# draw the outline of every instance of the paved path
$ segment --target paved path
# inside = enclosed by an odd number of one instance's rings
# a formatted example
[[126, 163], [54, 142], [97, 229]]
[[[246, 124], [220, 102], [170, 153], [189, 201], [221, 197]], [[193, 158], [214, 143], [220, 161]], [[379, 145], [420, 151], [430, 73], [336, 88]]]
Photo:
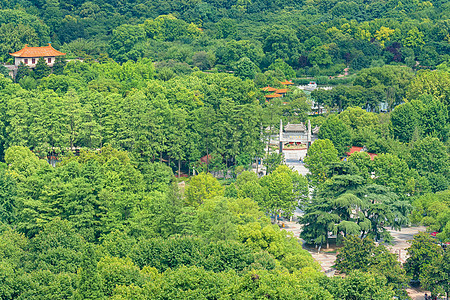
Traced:
[[300, 160], [300, 158], [303, 162], [306, 155], [307, 151], [306, 149], [301, 149], [297, 150], [287, 150], [283, 151], [285, 158], [286, 165], [292, 168], [297, 171], [298, 171], [298, 173], [305, 176], [305, 175], [309, 173], [309, 171]]
[[[300, 239], [302, 243], [303, 248], [308, 251], [317, 262], [322, 266], [322, 270], [326, 275], [330, 277], [334, 276], [335, 270], [333, 267], [336, 256], [336, 253], [325, 253], [322, 248], [319, 253], [318, 248], [312, 248], [306, 247], [304, 241], [299, 238], [301, 230], [301, 225], [295, 222], [284, 221], [286, 222], [282, 222], [285, 224], [284, 230], [288, 231], [293, 233], [295, 237]], [[297, 211], [295, 215], [299, 214]]]
[[394, 254], [398, 255], [398, 258], [401, 263], [405, 263], [407, 258], [408, 258], [406, 250], [410, 245], [407, 241], [412, 240], [414, 235], [420, 232], [425, 232], [426, 228], [423, 226], [419, 226], [417, 227], [412, 227], [404, 228], [400, 231], [394, 230], [388, 230], [391, 234], [393, 238], [393, 245], [386, 245], [390, 250]]

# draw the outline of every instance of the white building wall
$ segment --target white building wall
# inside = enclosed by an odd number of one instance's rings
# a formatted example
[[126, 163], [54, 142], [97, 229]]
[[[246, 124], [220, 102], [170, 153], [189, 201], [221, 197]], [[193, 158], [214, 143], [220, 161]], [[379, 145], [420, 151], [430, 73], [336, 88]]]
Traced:
[[[35, 57], [35, 63], [31, 63], [33, 62], [33, 58], [27, 58], [19, 57], [15, 57], [15, 65], [18, 66], [22, 62], [26, 65], [31, 68], [34, 68], [36, 65], [39, 59], [39, 57]], [[44, 57], [45, 60], [49, 66], [53, 66], [53, 65], [55, 61], [55, 57]], [[50, 58], [50, 62], [49, 64], [49, 60]]]

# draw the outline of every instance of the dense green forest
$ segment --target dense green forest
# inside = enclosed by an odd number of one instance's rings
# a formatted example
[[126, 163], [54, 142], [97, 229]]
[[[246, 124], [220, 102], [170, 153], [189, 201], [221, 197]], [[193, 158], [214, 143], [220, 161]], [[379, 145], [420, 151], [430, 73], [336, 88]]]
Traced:
[[245, 65], [247, 72], [264, 72], [278, 59], [282, 59], [290, 65], [298, 75], [338, 75], [348, 65], [354, 70], [385, 64], [398, 63], [419, 68], [432, 68], [449, 59], [450, 47], [450, 4], [443, 0], [428, 1], [411, 0], [405, 1], [273, 1], [155, 1], [32, 1], [9, 0], [0, 2], [0, 56], [5, 61], [9, 59], [8, 53], [20, 50], [25, 43], [36, 46], [51, 42], [73, 57], [100, 59], [108, 56], [119, 62], [147, 57], [179, 72], [189, 72], [193, 66], [201, 69], [238, 70]]
[[[0, 61], [12, 63], [11, 54], [26, 45], [39, 46], [51, 42], [55, 48], [67, 53], [69, 60], [59, 59], [52, 68], [41, 62], [32, 70], [21, 64], [15, 78], [0, 75], [0, 299], [394, 299], [408, 299], [405, 289], [412, 279], [436, 295], [449, 294], [450, 252], [441, 246], [450, 241], [450, 121], [450, 3], [446, 1], [314, 1], [148, 1], [0, 0]], [[282, 118], [284, 124], [309, 121], [320, 128], [318, 139], [310, 146], [305, 163], [311, 173], [305, 177], [289, 169], [267, 143]], [[304, 213], [298, 220], [303, 227], [300, 237], [311, 247], [326, 248], [332, 235], [339, 247], [335, 268], [344, 275], [328, 278], [297, 238], [280, 229], [271, 216], [291, 217], [298, 206]], [[428, 232], [415, 236], [407, 253], [411, 256], [402, 266], [385, 245], [393, 239], [387, 229], [411, 225], [424, 224]], [[284, 87], [280, 84], [287, 79], [299, 84], [312, 80], [334, 86], [329, 90], [318, 89], [308, 95], [294, 86], [283, 97], [266, 101], [262, 86]], [[257, 157], [263, 157], [268, 173], [261, 178], [249, 170]], [[373, 160], [363, 151], [344, 159], [351, 145], [360, 146], [377, 155]], [[196, 174], [185, 181], [173, 175], [189, 175]], [[210, 173], [228, 175], [220, 181]], [[58, 160], [54, 168], [45, 159]]]

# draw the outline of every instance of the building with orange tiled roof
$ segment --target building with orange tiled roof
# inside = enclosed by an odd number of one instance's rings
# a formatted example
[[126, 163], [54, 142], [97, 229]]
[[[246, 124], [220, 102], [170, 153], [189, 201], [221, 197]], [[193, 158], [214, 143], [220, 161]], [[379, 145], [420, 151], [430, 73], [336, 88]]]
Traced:
[[278, 89], [274, 92], [277, 94], [282, 94], [282, 95], [287, 93], [288, 91], [288, 89]]
[[26, 45], [20, 50], [16, 52], [9, 54], [15, 57], [15, 62], [14, 64], [17, 68], [21, 62], [31, 68], [35, 67], [36, 63], [38, 62], [39, 58], [43, 57], [46, 62], [49, 66], [53, 66], [54, 63], [57, 56], [62, 56], [66, 55], [66, 54], [56, 50], [52, 47], [49, 42], [48, 46], [38, 47], [30, 47]]
[[274, 92], [278, 89], [268, 86], [260, 89], [267, 92]]
[[267, 98], [275, 98], [282, 97], [282, 95], [278, 94], [274, 93], [276, 94], [270, 94], [264, 96]]
[[280, 83], [283, 85], [293, 85], [295, 84], [290, 81], [286, 80], [285, 81]]

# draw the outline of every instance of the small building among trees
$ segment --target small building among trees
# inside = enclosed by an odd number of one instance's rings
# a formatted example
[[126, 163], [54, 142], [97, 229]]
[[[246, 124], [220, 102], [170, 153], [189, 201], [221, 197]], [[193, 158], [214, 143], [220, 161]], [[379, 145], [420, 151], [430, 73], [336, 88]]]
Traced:
[[14, 57], [14, 65], [5, 65], [5, 67], [9, 69], [11, 78], [15, 78], [21, 66], [23, 66], [29, 69], [41, 68], [46, 67], [48, 70], [55, 65], [54, 64], [58, 62], [57, 57], [61, 57], [67, 54], [63, 53], [53, 48], [49, 42], [48, 46], [38, 47], [30, 47], [26, 44], [22, 49], [16, 52], [9, 54]]
[[57, 57], [66, 55], [66, 54], [56, 50], [51, 45], [49, 42], [48, 46], [40, 47], [30, 47], [26, 44], [22, 49], [16, 52], [9, 54], [15, 57], [14, 66], [18, 67], [21, 62], [31, 68], [34, 68], [41, 57], [44, 59], [48, 66], [52, 67]]

